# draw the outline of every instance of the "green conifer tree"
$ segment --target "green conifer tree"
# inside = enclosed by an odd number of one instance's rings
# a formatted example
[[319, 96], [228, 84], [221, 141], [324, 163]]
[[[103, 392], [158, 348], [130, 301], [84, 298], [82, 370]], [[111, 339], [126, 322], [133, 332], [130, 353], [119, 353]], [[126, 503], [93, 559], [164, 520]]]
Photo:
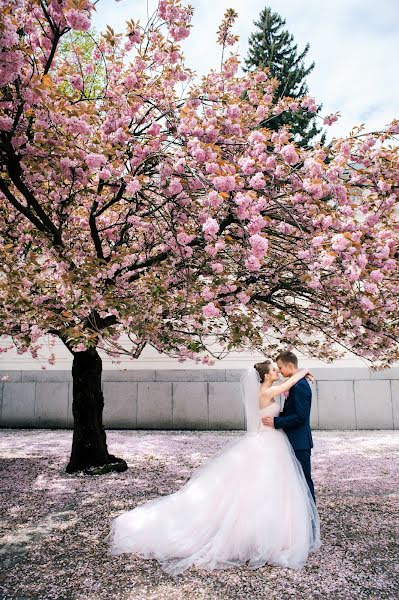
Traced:
[[[292, 36], [284, 27], [287, 22], [277, 13], [267, 7], [260, 13], [259, 20], [254, 22], [257, 30], [250, 35], [248, 56], [245, 60], [246, 71], [261, 66], [269, 68], [271, 76], [279, 80], [279, 85], [275, 92], [275, 101], [282, 97], [288, 96], [294, 99], [308, 94], [308, 87], [306, 83], [306, 78], [311, 72], [315, 65], [314, 61], [307, 68], [304, 63], [309, 50], [309, 43], [300, 54]], [[295, 112], [283, 113], [270, 119], [262, 125], [276, 131], [284, 124], [293, 132], [295, 141], [305, 147], [310, 146], [313, 139], [323, 131], [317, 127], [315, 115], [303, 108]], [[324, 144], [324, 133], [321, 138]]]

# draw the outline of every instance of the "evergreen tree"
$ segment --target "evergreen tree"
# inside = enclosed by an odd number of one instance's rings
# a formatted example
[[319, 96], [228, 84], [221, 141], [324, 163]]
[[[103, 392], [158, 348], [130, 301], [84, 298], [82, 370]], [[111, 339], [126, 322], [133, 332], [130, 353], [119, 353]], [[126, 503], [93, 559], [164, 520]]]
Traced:
[[[313, 61], [309, 67], [305, 66], [304, 62], [309, 50], [309, 43], [300, 54], [292, 36], [284, 27], [286, 22], [279, 14], [274, 12], [269, 8], [265, 8], [260, 14], [259, 20], [253, 23], [259, 29], [250, 35], [248, 56], [245, 60], [246, 71], [260, 66], [269, 68], [271, 76], [279, 80], [279, 85], [275, 91], [275, 101], [284, 96], [288, 96], [294, 99], [308, 94], [308, 87], [305, 80], [316, 65]], [[284, 112], [261, 125], [277, 131], [282, 125], [286, 125], [293, 133], [297, 142], [302, 146], [307, 147], [315, 136], [323, 130], [317, 127], [315, 115], [304, 109], [293, 112]], [[322, 139], [324, 143], [324, 133]]]

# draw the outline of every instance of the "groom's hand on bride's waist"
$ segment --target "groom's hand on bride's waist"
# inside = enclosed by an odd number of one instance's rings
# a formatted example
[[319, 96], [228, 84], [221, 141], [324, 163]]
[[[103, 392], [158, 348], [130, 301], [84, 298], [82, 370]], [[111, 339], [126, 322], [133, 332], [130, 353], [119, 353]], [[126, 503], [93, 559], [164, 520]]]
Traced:
[[274, 429], [274, 417], [266, 416], [265, 417], [261, 417], [263, 418], [261, 419], [264, 426], [273, 427]]

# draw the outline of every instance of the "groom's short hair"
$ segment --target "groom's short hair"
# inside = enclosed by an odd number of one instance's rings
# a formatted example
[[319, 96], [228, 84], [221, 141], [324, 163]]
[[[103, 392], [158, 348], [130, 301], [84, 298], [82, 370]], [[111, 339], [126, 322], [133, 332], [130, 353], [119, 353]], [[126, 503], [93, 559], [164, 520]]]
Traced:
[[279, 360], [285, 364], [291, 363], [292, 364], [296, 367], [298, 366], [298, 359], [296, 355], [293, 352], [289, 351], [281, 351], [276, 358], [276, 362]]

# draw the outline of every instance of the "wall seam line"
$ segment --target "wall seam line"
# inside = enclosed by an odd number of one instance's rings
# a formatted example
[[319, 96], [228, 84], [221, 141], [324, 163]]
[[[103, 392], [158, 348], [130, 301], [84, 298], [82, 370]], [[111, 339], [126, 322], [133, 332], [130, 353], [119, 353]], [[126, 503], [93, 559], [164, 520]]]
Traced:
[[392, 430], [395, 430], [394, 408], [393, 396], [392, 385], [392, 379], [389, 380], [389, 388], [390, 398], [392, 417]]
[[355, 380], [352, 381], [353, 395], [354, 408], [355, 424], [355, 430], [358, 430], [357, 414], [356, 407], [356, 399], [355, 384]]

